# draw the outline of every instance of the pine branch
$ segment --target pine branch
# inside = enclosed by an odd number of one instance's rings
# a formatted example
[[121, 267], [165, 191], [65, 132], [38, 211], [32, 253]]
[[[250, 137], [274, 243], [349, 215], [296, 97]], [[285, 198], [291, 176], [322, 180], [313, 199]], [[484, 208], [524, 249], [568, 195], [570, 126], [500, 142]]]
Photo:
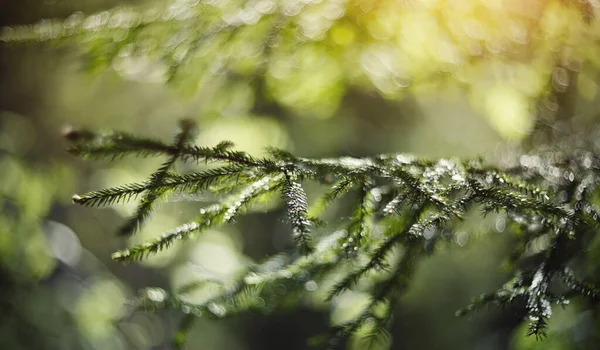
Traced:
[[292, 236], [301, 254], [306, 255], [313, 251], [312, 240], [310, 234], [310, 228], [311, 224], [308, 218], [307, 201], [306, 194], [300, 184], [294, 180], [294, 175], [286, 173], [282, 186], [282, 194], [284, 198], [289, 220], [292, 226], [293, 232]]
[[117, 252], [113, 253], [112, 258], [114, 260], [127, 263], [140, 260], [164, 250], [172, 245], [177, 241], [187, 237], [191, 234], [200, 231], [209, 227], [207, 224], [208, 220], [222, 213], [223, 209], [219, 206], [215, 206], [208, 209], [208, 215], [203, 215], [203, 218], [207, 221], [197, 221], [182, 225], [164, 233], [159, 237], [148, 242]]
[[69, 152], [77, 156], [84, 158], [116, 160], [128, 155], [133, 155], [139, 157], [166, 155], [170, 155], [176, 152], [176, 149], [159, 141], [147, 138], [141, 138], [122, 132], [114, 132], [103, 134], [96, 134], [83, 130], [72, 130], [65, 133], [66, 138], [73, 141], [73, 145], [67, 149]]
[[347, 254], [355, 254], [363, 245], [369, 233], [369, 221], [374, 212], [374, 208], [375, 202], [366, 184], [363, 184], [359, 190], [359, 202], [351, 218], [351, 222], [348, 226], [348, 239], [342, 244]]
[[208, 190], [213, 186], [221, 186], [227, 183], [231, 183], [239, 185], [246, 183], [261, 176], [252, 172], [245, 168], [237, 165], [230, 165], [212, 169], [204, 171], [182, 174], [177, 174], [169, 173], [165, 174], [164, 181], [158, 186], [162, 186], [173, 191], [189, 193], [197, 193], [201, 191]]
[[[330, 343], [334, 346], [330, 348], [336, 348], [345, 339], [352, 335], [362, 326], [367, 322], [374, 320], [378, 324], [377, 328], [381, 329], [388, 326], [387, 322], [391, 316], [391, 312], [391, 307], [400, 294], [406, 291], [415, 266], [414, 261], [422, 249], [422, 245], [418, 244], [410, 244], [407, 248], [399, 262], [398, 262], [394, 271], [386, 280], [376, 285], [371, 301], [360, 315], [354, 319], [341, 325], [333, 327], [331, 331], [335, 336]], [[375, 313], [378, 306], [386, 303], [390, 303], [389, 311], [390, 316], [384, 317], [380, 317]]]
[[471, 180], [469, 185], [471, 190], [476, 194], [479, 201], [484, 205], [484, 209], [494, 211], [500, 211], [498, 210], [534, 213], [542, 216], [549, 215], [559, 219], [564, 219], [569, 221], [573, 226], [580, 220], [559, 206], [532, 198], [526, 195], [509, 191], [504, 189], [492, 188], [486, 189], [474, 180]]
[[600, 289], [588, 282], [582, 281], [576, 278], [572, 270], [565, 268], [558, 272], [558, 273], [562, 280], [571, 290], [576, 292], [580, 295], [586, 296], [596, 300], [600, 298]]
[[120, 236], [128, 236], [133, 234], [138, 231], [152, 212], [154, 207], [155, 202], [165, 195], [167, 190], [157, 188], [164, 180], [170, 169], [181, 155], [182, 149], [194, 139], [195, 135], [195, 122], [185, 119], [180, 122], [180, 131], [176, 134], [173, 146], [175, 150], [168, 160], [155, 172], [151, 175], [148, 181], [149, 189], [139, 204], [135, 213], [118, 231]]
[[[163, 300], [140, 299], [142, 304], [151, 308], [178, 307], [219, 318], [251, 310], [260, 310], [268, 300], [271, 308], [298, 301], [308, 286], [303, 284], [307, 275], [315, 286], [329, 278], [337, 278], [325, 299], [330, 302], [343, 292], [351, 289], [362, 280], [372, 279], [364, 284], [373, 299], [358, 318], [333, 328], [330, 335], [339, 342], [362, 333], [365, 341], [387, 341], [387, 331], [398, 295], [406, 289], [412, 277], [415, 261], [432, 252], [441, 232], [465, 217], [470, 207], [478, 207], [486, 215], [503, 212], [514, 223], [509, 229], [520, 237], [518, 254], [513, 254], [514, 265], [522, 268], [497, 292], [482, 295], [457, 314], [462, 315], [491, 304], [502, 306], [524, 299], [529, 320], [528, 334], [543, 338], [551, 315], [551, 303], [566, 305], [571, 294], [597, 298], [599, 289], [576, 279], [567, 267], [573, 256], [569, 251], [572, 242], [595, 233], [600, 224], [600, 219], [591, 198], [600, 184], [600, 173], [580, 156], [549, 157], [539, 161], [552, 171], [540, 167], [483, 167], [480, 160], [468, 161], [442, 159], [435, 161], [402, 155], [382, 155], [364, 158], [310, 159], [295, 156], [287, 151], [270, 149], [268, 158], [257, 158], [232, 149], [233, 143], [225, 141], [212, 148], [192, 146], [191, 124], [183, 124], [172, 145], [155, 144], [145, 139], [129, 137], [125, 141], [88, 132], [66, 133], [72, 142], [96, 155], [112, 158], [126, 154], [168, 155], [168, 160], [145, 181], [100, 190], [74, 196], [75, 203], [88, 206], [99, 206], [127, 202], [143, 194], [135, 216], [127, 222], [127, 232], [134, 232], [154, 210], [156, 202], [176, 192], [196, 194], [208, 191], [215, 194], [234, 193], [204, 209], [196, 220], [169, 231], [154, 239], [113, 254], [116, 261], [129, 262], [143, 259], [203, 230], [232, 222], [246, 209], [263, 197], [281, 193], [298, 253], [278, 255], [261, 264], [251, 265], [239, 277], [229, 281], [213, 281], [209, 276], [182, 287], [178, 294], [189, 292], [203, 283], [214, 283], [222, 292], [206, 304], [194, 305], [173, 297]], [[322, 227], [326, 222], [315, 218], [343, 195], [351, 192], [358, 196], [351, 217], [333, 232], [310, 229], [312, 225]], [[177, 160], [216, 163], [216, 168], [184, 174], [177, 174], [171, 169]], [[308, 209], [308, 198], [302, 185], [303, 181], [312, 181], [326, 187], [324, 194]], [[526, 255], [524, 247], [542, 237], [554, 237], [548, 247]], [[556, 296], [549, 286], [559, 277], [570, 290]], [[402, 248], [403, 253], [399, 261], [390, 266], [389, 256], [395, 247]], [[576, 170], [578, 175], [547, 178], [561, 170], [567, 175]], [[284, 285], [288, 291], [284, 296], [276, 292], [275, 284]], [[316, 245], [312, 244], [313, 234], [320, 237]]]
[[402, 190], [401, 189], [399, 194], [398, 194], [387, 204], [386, 205], [383, 210], [384, 215], [390, 216], [391, 215], [396, 214], [400, 214], [400, 210], [402, 205], [406, 202], [407, 195], [406, 191]]
[[548, 291], [550, 278], [545, 270], [545, 265], [542, 265], [535, 273], [526, 294], [527, 296], [527, 302], [526, 306], [530, 322], [526, 333], [528, 336], [535, 335], [536, 338], [542, 338], [546, 336], [547, 322], [552, 313], [551, 304], [552, 297]]
[[350, 191], [354, 185], [354, 180], [350, 178], [344, 177], [336, 183], [318, 200], [308, 209], [308, 217], [317, 217], [330, 205], [339, 197], [344, 194]]
[[212, 148], [193, 146], [187, 146], [182, 148], [181, 152], [181, 156], [184, 160], [188, 160], [210, 162], [218, 162], [225, 161], [230, 163], [253, 167], [261, 167], [267, 169], [272, 169], [276, 167], [274, 162], [264, 159], [259, 159], [251, 156], [244, 152], [236, 151], [232, 151], [228, 149], [231, 143], [224, 143]]
[[349, 289], [368, 273], [372, 271], [383, 270], [387, 269], [387, 265], [384, 261], [386, 257], [397, 244], [401, 242], [405, 242], [408, 244], [413, 238], [409, 236], [409, 232], [414, 231], [414, 227], [422, 227], [418, 220], [421, 215], [425, 210], [425, 206], [421, 206], [420, 208], [411, 213], [408, 223], [405, 226], [401, 231], [393, 233], [379, 246], [369, 255], [369, 262], [355, 272], [351, 273], [333, 287], [329, 293], [326, 300], [331, 300], [336, 296]]
[[266, 177], [247, 186], [236, 195], [232, 195], [221, 204], [215, 204], [201, 210], [201, 215], [197, 220], [183, 225], [164, 233], [159, 237], [152, 240], [113, 254], [113, 259], [122, 262], [130, 262], [140, 260], [166, 249], [179, 240], [187, 238], [192, 234], [198, 232], [232, 221], [244, 206], [250, 205], [251, 201], [261, 195], [275, 191], [279, 185], [278, 178], [270, 178]]
[[548, 201], [550, 197], [547, 191], [535, 185], [518, 180], [507, 174], [499, 172], [496, 170], [488, 170], [486, 171], [481, 169], [471, 168], [470, 171], [475, 175], [480, 176], [488, 182], [496, 187], [510, 188], [528, 196], [535, 198], [542, 201]]
[[230, 198], [228, 207], [223, 217], [223, 222], [228, 223], [232, 222], [240, 213], [240, 211], [254, 199], [265, 194], [272, 193], [283, 185], [279, 181], [279, 176], [275, 177], [264, 177], [251, 184], [241, 191], [239, 195]]
[[433, 204], [441, 211], [449, 215], [454, 213], [453, 209], [447, 203], [447, 199], [443, 197], [442, 193], [438, 193], [430, 188], [421, 184], [418, 178], [415, 177], [404, 169], [396, 168], [391, 175], [396, 181], [400, 181], [401, 184], [417, 198], [422, 198]]
[[73, 195], [72, 199], [74, 203], [90, 207], [102, 206], [106, 206], [118, 203], [125, 203], [135, 198], [140, 194], [147, 190], [149, 186], [149, 184], [145, 182], [141, 183], [133, 183], [111, 188], [108, 188], [96, 191], [89, 192], [82, 195]]
[[249, 172], [244, 168], [232, 165], [205, 171], [183, 174], [165, 173], [161, 181], [147, 181], [140, 183], [135, 183], [94, 191], [80, 195], [73, 195], [73, 201], [78, 204], [90, 207], [99, 206], [106, 206], [118, 203], [126, 203], [147, 191], [153, 191], [167, 194], [176, 192], [197, 193], [201, 191], [209, 189], [212, 185], [220, 185], [226, 182], [232, 182], [237, 185], [250, 180], [257, 176]]

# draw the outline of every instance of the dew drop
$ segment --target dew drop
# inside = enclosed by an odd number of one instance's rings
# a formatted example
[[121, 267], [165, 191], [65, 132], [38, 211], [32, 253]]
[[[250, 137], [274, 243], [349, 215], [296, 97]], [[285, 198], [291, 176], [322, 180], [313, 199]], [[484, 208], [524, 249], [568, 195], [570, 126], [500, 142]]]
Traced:
[[305, 283], [305, 289], [308, 291], [315, 291], [318, 289], [318, 285], [314, 280], [310, 280]]
[[219, 317], [221, 317], [225, 316], [226, 312], [226, 310], [224, 307], [213, 302], [208, 305], [208, 308], [210, 312]]

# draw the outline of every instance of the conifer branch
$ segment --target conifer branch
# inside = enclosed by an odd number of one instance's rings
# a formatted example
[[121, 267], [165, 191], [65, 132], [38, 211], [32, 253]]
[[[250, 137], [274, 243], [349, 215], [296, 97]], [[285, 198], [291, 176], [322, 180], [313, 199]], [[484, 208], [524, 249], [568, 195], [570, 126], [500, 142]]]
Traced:
[[284, 197], [286, 209], [293, 231], [292, 237], [297, 246], [300, 253], [304, 255], [311, 253], [314, 249], [312, 245], [312, 239], [310, 235], [310, 228], [311, 224], [308, 218], [307, 200], [306, 195], [301, 185], [296, 180], [294, 175], [286, 172], [282, 187], [282, 193]]
[[236, 151], [232, 151], [228, 149], [232, 144], [228, 143], [224, 143], [212, 148], [193, 146], [182, 147], [181, 154], [182, 159], [187, 160], [210, 162], [219, 162], [223, 161], [244, 166], [257, 167], [263, 167], [267, 169], [272, 169], [275, 167], [275, 163], [271, 161], [263, 159], [259, 159], [251, 156], [244, 152]]
[[599, 289], [588, 282], [582, 281], [576, 278], [572, 270], [566, 267], [558, 272], [558, 273], [563, 282], [572, 290], [578, 294], [589, 297], [596, 300], [600, 298], [600, 289]]
[[[526, 301], [526, 314], [530, 321], [528, 334], [543, 338], [551, 315], [551, 304], [565, 305], [572, 294], [598, 298], [598, 288], [576, 279], [567, 266], [572, 257], [568, 247], [600, 228], [600, 218], [590, 198], [600, 184], [600, 174], [590, 165], [589, 154], [537, 157], [533, 166], [525, 165], [505, 168], [481, 165], [481, 160], [467, 161], [443, 159], [434, 161], [399, 154], [360, 158], [312, 159], [298, 157], [284, 150], [268, 149], [270, 157], [258, 158], [232, 149], [233, 143], [225, 141], [212, 148], [192, 145], [192, 125], [184, 123], [172, 146], [136, 137], [98, 136], [92, 132], [66, 133], [83, 156], [116, 158], [127, 154], [168, 155], [168, 160], [145, 181], [95, 191], [73, 197], [76, 204], [98, 206], [128, 202], [143, 194], [135, 215], [127, 223], [127, 232], [133, 232], [154, 210], [157, 201], [177, 192], [196, 194], [207, 191], [218, 196], [216, 202], [204, 209], [196, 220], [169, 231], [152, 240], [115, 253], [112, 258], [125, 263], [143, 259], [206, 229], [233, 222], [244, 210], [263, 197], [279, 193], [292, 228], [292, 236], [299, 254], [281, 254], [257, 265], [251, 265], [239, 277], [229, 281], [211, 281], [210, 276], [180, 288], [178, 294], [185, 294], [203, 283], [216, 283], [223, 292], [205, 304], [193, 305], [173, 296], [168, 299], [152, 300], [153, 294], [137, 301], [149, 308], [175, 307], [217, 318], [261, 308], [260, 304], [269, 301], [271, 309], [288, 299], [298, 298], [305, 289], [300, 276], [311, 276], [311, 288], [334, 275], [337, 281], [325, 299], [332, 302], [342, 292], [353, 289], [362, 280], [373, 279], [367, 290], [371, 295], [371, 302], [360, 316], [350, 322], [333, 328], [330, 335], [339, 342], [360, 332], [372, 341], [385, 340], [398, 295], [404, 291], [410, 282], [416, 261], [432, 252], [441, 232], [464, 217], [471, 207], [478, 207], [485, 214], [506, 213], [519, 232], [520, 241], [513, 257], [515, 269], [513, 279], [496, 292], [482, 295], [456, 314], [463, 315], [490, 304], [505, 306], [517, 300]], [[338, 230], [318, 229], [326, 224], [316, 217], [347, 192], [357, 195], [352, 215]], [[173, 166], [177, 160], [215, 163], [217, 167], [184, 174], [175, 173]], [[308, 198], [302, 185], [303, 181], [312, 181], [326, 187], [324, 194], [309, 209]], [[552, 237], [550, 245], [527, 253], [524, 246], [543, 237]], [[550, 287], [557, 277], [570, 289], [565, 293], [558, 293]], [[389, 256], [396, 246], [403, 252], [400, 259], [391, 266]], [[286, 297], [276, 293], [273, 286], [278, 283], [289, 289]], [[220, 199], [219, 194], [236, 193]], [[359, 260], [359, 267], [347, 269]], [[313, 246], [313, 235], [320, 237]]]
[[548, 291], [550, 278], [545, 271], [545, 265], [542, 265], [534, 274], [531, 282], [525, 294], [527, 297], [527, 302], [526, 306], [530, 322], [527, 331], [527, 335], [534, 335], [538, 338], [545, 337], [546, 335], [547, 322], [552, 313], [551, 306], [551, 300], [552, 298]]
[[245, 168], [237, 165], [228, 165], [221, 167], [197, 172], [181, 174], [167, 173], [161, 185], [174, 191], [189, 193], [197, 193], [201, 191], [208, 190], [213, 186], [221, 186], [227, 183], [234, 183], [239, 185], [261, 176]]
[[332, 202], [345, 193], [351, 190], [354, 185], [353, 179], [346, 177], [344, 177], [333, 185], [330, 190], [329, 190], [318, 200], [308, 209], [308, 213], [309, 217], [316, 217], [322, 213]]
[[404, 189], [400, 189], [398, 194], [390, 201], [387, 203], [383, 210], [384, 215], [389, 216], [393, 215], [394, 214], [400, 214], [400, 210], [402, 206], [405, 202], [405, 199], [407, 195], [405, 190]]
[[359, 202], [352, 216], [350, 224], [348, 226], [348, 238], [343, 245], [347, 254], [354, 254], [362, 247], [369, 233], [369, 218], [373, 215], [374, 211], [375, 202], [366, 184], [363, 184], [359, 190]]
[[515, 179], [508, 174], [499, 172], [495, 170], [484, 171], [480, 169], [471, 168], [472, 173], [482, 176], [488, 183], [492, 184], [496, 187], [503, 187], [518, 191], [526, 195], [542, 201], [548, 201], [550, 198], [546, 190], [544, 190], [537, 186]]
[[203, 171], [185, 174], [165, 173], [161, 181], [147, 181], [140, 183], [133, 183], [73, 196], [73, 201], [78, 204], [90, 207], [99, 206], [105, 206], [120, 203], [124, 203], [136, 198], [139, 194], [149, 191], [168, 193], [180, 192], [193, 193], [209, 189], [212, 185], [222, 185], [227, 182], [232, 182], [239, 185], [252, 179], [255, 175], [244, 168], [233, 165]]
[[164, 233], [159, 237], [152, 240], [113, 254], [112, 259], [123, 262], [130, 262], [143, 259], [169, 247], [177, 241], [187, 238], [192, 234], [222, 224], [232, 221], [244, 206], [249, 205], [252, 200], [263, 194], [274, 191], [279, 185], [275, 178], [263, 178], [251, 184], [242, 190], [239, 194], [231, 196], [222, 202], [225, 204], [215, 204], [201, 210], [201, 214], [197, 220], [183, 225]]
[[159, 141], [148, 138], [141, 138], [122, 132], [114, 132], [103, 134], [96, 134], [83, 130], [72, 130], [65, 133], [66, 138], [73, 141], [73, 145], [67, 150], [74, 155], [84, 158], [116, 160], [128, 155], [132, 155], [140, 157], [166, 155], [170, 155], [177, 151], [176, 149]]
[[[391, 308], [400, 294], [406, 291], [411, 277], [414, 272], [415, 262], [414, 260], [419, 256], [423, 246], [419, 244], [410, 244], [407, 248], [392, 274], [385, 280], [376, 285], [371, 301], [360, 315], [354, 319], [341, 325], [332, 328], [332, 333], [336, 335], [330, 342], [330, 349], [334, 349], [338, 347], [342, 341], [352, 335], [362, 326], [368, 322], [375, 322], [378, 326], [374, 329], [384, 329], [389, 326], [389, 320], [391, 317]], [[377, 315], [377, 306], [388, 303], [384, 317]]]
[[441, 193], [437, 193], [431, 189], [421, 184], [420, 181], [407, 171], [402, 168], [398, 168], [390, 175], [405, 186], [408, 191], [412, 192], [415, 197], [423, 199], [436, 206], [441, 211], [447, 214], [451, 214], [453, 211], [446, 202], [446, 200]]
[[90, 207], [108, 206], [117, 203], [124, 203], [136, 198], [140, 194], [147, 190], [150, 184], [145, 183], [137, 183], [127, 184], [115, 187], [103, 189], [86, 193], [82, 195], [75, 194], [72, 198], [74, 203]]
[[174, 151], [169, 158], [157, 171], [150, 175], [148, 182], [149, 188], [140, 203], [134, 215], [126, 221], [124, 225], [118, 231], [120, 236], [128, 236], [133, 234], [140, 229], [153, 210], [155, 202], [161, 198], [166, 192], [166, 190], [158, 188], [167, 175], [170, 169], [181, 155], [183, 147], [190, 143], [194, 139], [195, 135], [194, 129], [196, 127], [193, 121], [185, 119], [180, 122], [180, 131], [176, 134], [173, 146]]
[[[68, 151], [83, 158], [116, 160], [127, 156], [146, 157], [165, 157], [165, 162], [144, 181], [72, 196], [76, 204], [95, 207], [140, 200], [135, 211], [118, 232], [127, 237], [141, 229], [162, 200], [175, 193], [202, 194], [209, 192], [216, 202], [204, 209], [196, 220], [166, 232], [162, 236], [113, 254], [116, 261], [128, 262], [143, 259], [203, 230], [232, 222], [261, 198], [281, 193], [297, 251], [249, 267], [242, 276], [220, 286], [222, 294], [198, 306], [154, 289], [138, 299], [140, 306], [177, 308], [187, 314], [173, 343], [181, 347], [193, 315], [218, 318], [260, 308], [259, 299], [273, 308], [284, 298], [272, 292], [274, 283], [284, 284], [293, 299], [307, 290], [305, 275], [311, 279], [310, 290], [332, 276], [339, 280], [328, 295], [328, 301], [366, 279], [373, 279], [364, 290], [372, 295], [371, 303], [359, 318], [334, 329], [333, 334], [345, 339], [365, 329], [371, 338], [385, 340], [396, 302], [411, 280], [415, 261], [432, 252], [442, 231], [465, 217], [471, 207], [479, 208], [484, 215], [507, 214], [507, 230], [519, 237], [511, 280], [497, 292], [483, 295], [466, 308], [469, 312], [489, 303], [504, 306], [518, 299], [526, 300], [526, 311], [530, 321], [528, 335], [543, 336], [550, 319], [552, 302], [565, 305], [567, 296], [576, 295], [598, 298], [598, 288], [576, 278], [568, 267], [575, 253], [587, 258], [589, 254], [578, 246], [600, 230], [600, 214], [596, 208], [600, 180], [599, 151], [552, 152], [518, 156], [509, 166], [487, 165], [483, 159], [468, 160], [450, 159], [431, 160], [403, 154], [315, 159], [304, 158], [283, 150], [269, 148], [268, 157], [260, 158], [233, 149], [233, 143], [225, 141], [212, 148], [193, 145], [194, 124], [184, 120], [172, 143], [119, 132], [98, 133], [85, 130], [66, 130], [65, 137], [73, 143]], [[353, 82], [373, 82], [372, 87], [398, 87], [395, 74], [375, 74], [364, 65], [355, 66], [339, 61], [361, 46], [368, 55], [374, 42], [378, 48], [381, 41], [356, 34], [355, 2], [340, 1], [314, 28], [323, 32], [310, 34], [302, 22], [320, 10], [316, 1], [261, 1], [236, 4], [215, 5], [216, 1], [191, 1], [169, 0], [136, 7], [121, 7], [88, 16], [78, 13], [64, 20], [43, 20], [35, 25], [0, 28], [0, 41], [10, 43], [39, 41], [62, 44], [75, 43], [94, 58], [89, 69], [110, 66], [128, 78], [145, 80], [150, 76], [175, 84], [178, 77], [213, 93], [221, 82], [252, 82], [250, 94], [262, 96], [268, 71], [299, 45], [313, 45], [320, 52], [333, 42], [340, 54], [326, 55], [341, 71], [332, 80], [334, 90], [342, 90], [342, 76], [353, 76]], [[358, 198], [350, 216], [336, 212], [340, 227], [321, 229], [327, 223], [316, 217], [342, 196], [351, 193]], [[561, 1], [562, 6], [578, 9], [587, 25], [597, 14], [591, 1]], [[325, 187], [325, 193], [315, 205], [310, 205], [303, 185], [309, 181]], [[214, 163], [215, 167], [181, 175], [174, 166], [178, 162]], [[364, 18], [376, 17], [382, 6], [366, 6], [359, 11]], [[526, 28], [526, 38], [546, 37], [543, 27]], [[437, 74], [438, 64], [431, 70], [407, 72], [407, 78]], [[403, 251], [400, 261], [391, 266], [388, 257], [396, 246]], [[551, 243], [534, 251], [525, 248], [543, 237]], [[354, 41], [357, 45], [340, 44], [331, 29]], [[287, 89], [290, 79], [275, 79], [285, 83], [268, 87], [275, 92]], [[551, 288], [557, 278], [566, 284], [566, 293]], [[126, 68], [143, 66], [149, 62], [146, 73]], [[472, 55], [471, 63], [477, 63], [487, 55]], [[285, 104], [284, 98], [274, 96], [274, 103]], [[293, 42], [289, 46], [285, 36], [291, 34]], [[567, 56], [549, 52], [549, 58]]]
[[388, 265], [385, 261], [386, 257], [396, 245], [402, 242], [408, 244], [414, 239], [409, 234], [413, 229], [419, 225], [418, 220], [421, 215], [424, 211], [426, 207], [422, 206], [413, 212], [412, 212], [404, 229], [398, 232], [394, 232], [380, 245], [369, 255], [369, 262], [356, 271], [349, 274], [341, 281], [336, 284], [328, 294], [327, 300], [330, 300], [344, 291], [351, 288], [363, 277], [368, 273], [372, 271], [382, 271], [387, 269]]
[[164, 233], [159, 237], [150, 241], [135, 246], [122, 251], [116, 252], [112, 255], [112, 259], [118, 261], [128, 263], [134, 261], [141, 260], [149, 256], [157, 253], [169, 247], [177, 241], [187, 237], [191, 234], [209, 227], [210, 218], [213, 218], [222, 213], [223, 209], [221, 206], [215, 206], [205, 210], [208, 212], [201, 217], [207, 221], [196, 221], [186, 224], [180, 226]]

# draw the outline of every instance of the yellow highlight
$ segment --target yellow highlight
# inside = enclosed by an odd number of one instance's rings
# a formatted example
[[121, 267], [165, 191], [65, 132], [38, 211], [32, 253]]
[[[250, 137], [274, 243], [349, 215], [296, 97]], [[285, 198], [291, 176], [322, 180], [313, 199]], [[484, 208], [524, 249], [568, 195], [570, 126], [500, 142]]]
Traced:
[[342, 24], [336, 26], [332, 28], [331, 33], [332, 39], [335, 43], [339, 45], [344, 46], [351, 44], [355, 41], [355, 32], [351, 26], [346, 24]]
[[484, 107], [488, 118], [491, 124], [500, 134], [504, 138], [510, 140], [519, 140], [526, 136], [533, 126], [534, 120], [530, 110], [530, 102], [527, 96], [513, 88], [502, 85], [498, 85], [487, 92]]

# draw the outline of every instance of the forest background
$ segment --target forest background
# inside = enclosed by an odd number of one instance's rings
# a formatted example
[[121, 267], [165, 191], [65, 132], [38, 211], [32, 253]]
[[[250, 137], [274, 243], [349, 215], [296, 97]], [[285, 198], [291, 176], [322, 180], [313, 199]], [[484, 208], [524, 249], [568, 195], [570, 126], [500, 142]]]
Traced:
[[[118, 129], [169, 140], [179, 119], [187, 117], [199, 124], [198, 145], [213, 146], [223, 140], [232, 140], [240, 149], [261, 156], [267, 146], [279, 147], [305, 157], [365, 156], [379, 153], [404, 152], [426, 157], [481, 157], [497, 165], [521, 152], [535, 151], [548, 142], [553, 147], [568, 147], [578, 138], [594, 146], [598, 105], [598, 68], [600, 64], [600, 30], [597, 1], [345, 1], [281, 2], [289, 22], [279, 25], [283, 33], [274, 49], [264, 49], [269, 26], [253, 16], [271, 15], [270, 1], [250, 1], [242, 8], [237, 1], [223, 2], [218, 9], [229, 16], [228, 23], [244, 23], [242, 30], [214, 34], [199, 46], [197, 57], [188, 58], [185, 37], [178, 37], [182, 25], [205, 15], [201, 6], [218, 6], [210, 1], [128, 2], [105, 0], [29, 0], [2, 4], [0, 26], [4, 27], [0, 49], [0, 191], [3, 209], [0, 218], [1, 303], [0, 342], [9, 349], [167, 349], [181, 313], [129, 313], [123, 302], [145, 286], [173, 289], [198, 276], [231, 276], [248, 261], [258, 261], [285, 248], [291, 239], [281, 210], [247, 215], [232, 226], [212, 231], [141, 263], [122, 266], [109, 258], [126, 243], [112, 233], [136, 207], [125, 204], [98, 211], [72, 205], [72, 194], [143, 179], [159, 163], [129, 158], [112, 163], [84, 162], [67, 154], [61, 132], [67, 123], [93, 129]], [[498, 289], [506, 281], [502, 266], [512, 236], [504, 234], [507, 218], [501, 215], [469, 222], [454, 243], [419, 264], [415, 280], [399, 305], [392, 330], [393, 349], [593, 349], [600, 337], [597, 305], [576, 300], [566, 309], [556, 308], [545, 342], [524, 336], [527, 327], [508, 310], [485, 310], [469, 319], [455, 317], [455, 311], [467, 305], [473, 296]], [[347, 292], [330, 310], [316, 297], [299, 309], [218, 321], [197, 319], [186, 342], [189, 349], [306, 349], [306, 340], [333, 322], [341, 322], [357, 312], [368, 298], [361, 292]], [[135, 38], [109, 23], [119, 16], [101, 12], [118, 5], [132, 8], [157, 9], [158, 16], [173, 12], [162, 25]], [[164, 204], [153, 217], [152, 225], [131, 240], [134, 244], [162, 233], [199, 209], [203, 198], [184, 198]], [[45, 18], [66, 18], [65, 24], [83, 22], [95, 35], [65, 38]], [[199, 36], [190, 25], [188, 37]], [[28, 30], [18, 26], [38, 22]], [[42, 43], [19, 43], [25, 38]], [[196, 10], [200, 17], [185, 18]], [[137, 46], [120, 45], [132, 40]]]

